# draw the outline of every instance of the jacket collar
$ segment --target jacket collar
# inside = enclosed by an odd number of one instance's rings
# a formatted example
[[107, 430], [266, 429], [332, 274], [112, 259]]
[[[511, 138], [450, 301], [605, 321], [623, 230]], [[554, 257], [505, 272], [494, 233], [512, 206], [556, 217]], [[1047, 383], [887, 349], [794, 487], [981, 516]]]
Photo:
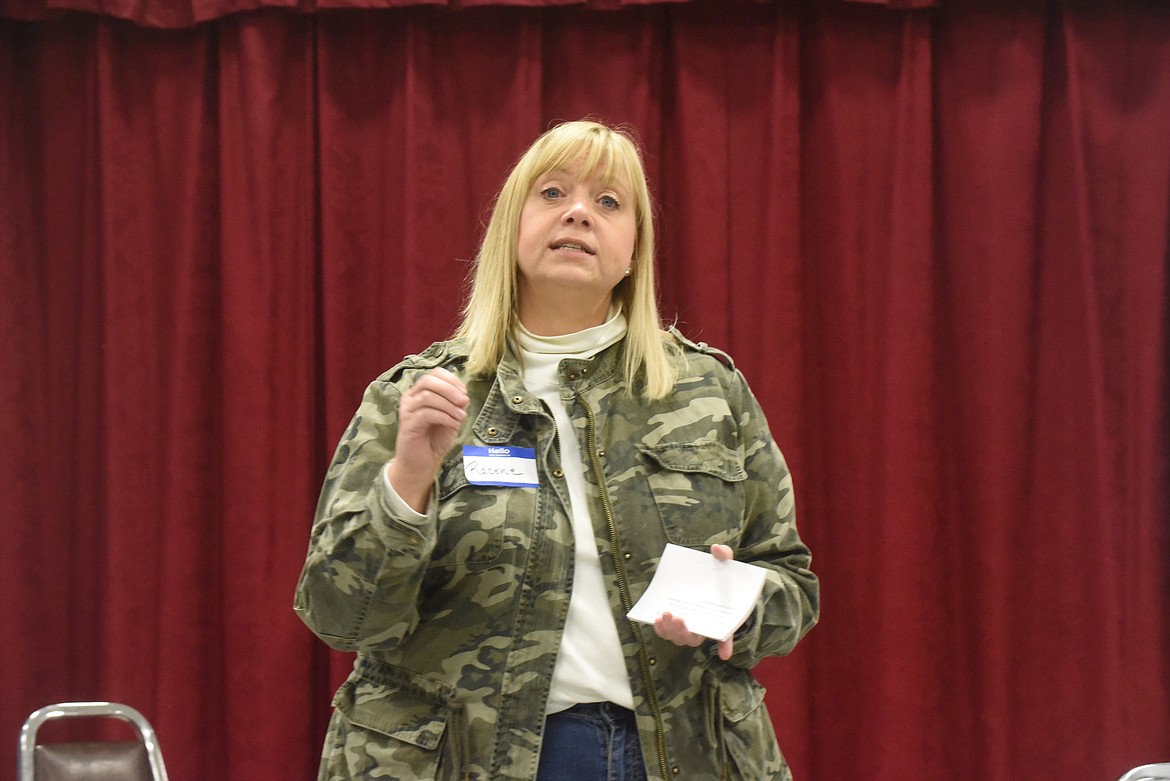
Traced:
[[[542, 415], [547, 413], [539, 399], [525, 388], [522, 380], [520, 362], [513, 347], [510, 343], [488, 390], [482, 407], [473, 424], [473, 430], [478, 438], [489, 444], [502, 444], [511, 442], [522, 415]], [[562, 393], [567, 397], [582, 395], [600, 385], [616, 382], [619, 377], [625, 342], [624, 338], [589, 359], [564, 359], [560, 363], [559, 371]]]

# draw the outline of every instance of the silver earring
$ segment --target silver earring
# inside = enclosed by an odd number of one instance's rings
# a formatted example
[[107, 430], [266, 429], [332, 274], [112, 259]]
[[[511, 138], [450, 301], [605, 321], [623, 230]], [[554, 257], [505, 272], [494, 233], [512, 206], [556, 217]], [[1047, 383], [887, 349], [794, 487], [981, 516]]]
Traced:
[[625, 277], [629, 277], [631, 274], [631, 267], [627, 267], [624, 274]]

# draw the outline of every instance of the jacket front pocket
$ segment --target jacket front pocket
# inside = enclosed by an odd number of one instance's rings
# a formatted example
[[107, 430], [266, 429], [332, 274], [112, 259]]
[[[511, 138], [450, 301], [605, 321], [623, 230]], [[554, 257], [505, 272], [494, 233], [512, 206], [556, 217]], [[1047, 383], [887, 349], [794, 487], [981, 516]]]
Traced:
[[429, 565], [433, 567], [443, 567], [464, 564], [483, 564], [495, 561], [500, 556], [505, 531], [509, 523], [519, 524], [526, 512], [530, 515], [534, 506], [534, 490], [526, 488], [476, 485], [469, 483], [463, 472], [462, 459], [457, 459], [444, 465], [438, 479], [438, 539]]
[[719, 680], [717, 676], [707, 674], [704, 683], [710, 710], [707, 714], [709, 729], [713, 729], [712, 741], [722, 756], [723, 764], [730, 762], [734, 767], [738, 777], [746, 780], [759, 779], [791, 779], [787, 764], [779, 749], [773, 726], [764, 703], [765, 688], [747, 671], [739, 671], [735, 676]]
[[648, 460], [647, 479], [668, 541], [680, 545], [701, 548], [717, 543], [734, 545], [740, 535], [744, 504], [743, 482], [747, 476], [739, 453], [717, 442], [667, 443], [655, 445], [639, 445], [639, 449]]
[[444, 778], [459, 771], [462, 762], [459, 747], [465, 743], [465, 735], [456, 734], [465, 728], [458, 717], [462, 711], [446, 687], [402, 670], [396, 670], [394, 676], [397, 680], [382, 676], [377, 680], [356, 673], [337, 691], [332, 703], [344, 719], [336, 728], [344, 733], [336, 742], [341, 750], [333, 761], [343, 763], [349, 777], [365, 777], [375, 769], [389, 778]]

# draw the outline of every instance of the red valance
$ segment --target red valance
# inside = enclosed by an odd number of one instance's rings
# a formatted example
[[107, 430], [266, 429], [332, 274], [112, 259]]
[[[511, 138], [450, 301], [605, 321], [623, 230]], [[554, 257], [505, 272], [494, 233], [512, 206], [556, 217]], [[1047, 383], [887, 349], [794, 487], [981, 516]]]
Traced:
[[[163, 28], [185, 28], [231, 14], [268, 8], [282, 9], [304, 13], [341, 9], [399, 9], [409, 7], [429, 7], [457, 10], [487, 7], [570, 7], [610, 11], [640, 6], [694, 4], [713, 6], [731, 2], [765, 4], [791, 3], [796, 0], [0, 0], [0, 17], [30, 21], [46, 20], [73, 12], [94, 14], [127, 20], [144, 27]], [[876, 4], [895, 9], [927, 8], [937, 5], [940, 0], [837, 0], [843, 2]]]

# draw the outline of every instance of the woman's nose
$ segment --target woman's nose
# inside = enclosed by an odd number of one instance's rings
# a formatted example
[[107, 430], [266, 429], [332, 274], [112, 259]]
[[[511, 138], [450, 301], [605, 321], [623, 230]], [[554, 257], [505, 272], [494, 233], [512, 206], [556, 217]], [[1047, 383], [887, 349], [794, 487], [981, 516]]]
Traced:
[[568, 205], [562, 218], [563, 224], [569, 224], [571, 223], [586, 226], [591, 226], [591, 216], [587, 204], [580, 199], [574, 199]]

